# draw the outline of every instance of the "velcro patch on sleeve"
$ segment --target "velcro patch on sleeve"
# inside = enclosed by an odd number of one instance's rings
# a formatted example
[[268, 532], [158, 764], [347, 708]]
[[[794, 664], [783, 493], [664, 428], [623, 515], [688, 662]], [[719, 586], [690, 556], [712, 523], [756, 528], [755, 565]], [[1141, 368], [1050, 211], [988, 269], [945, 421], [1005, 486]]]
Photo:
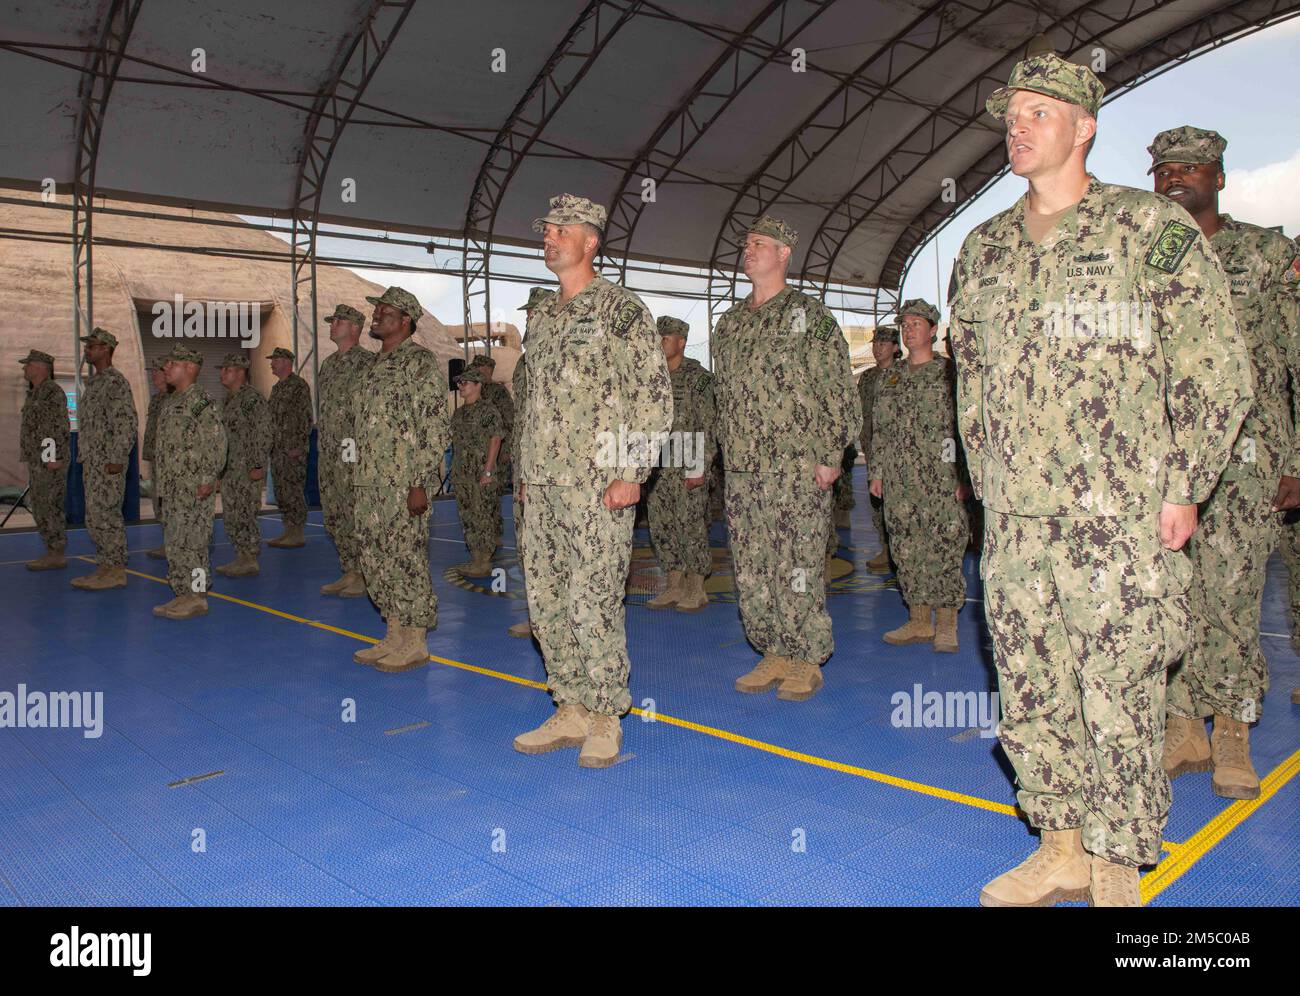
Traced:
[[618, 306], [613, 317], [611, 333], [621, 338], [625, 338], [640, 314], [640, 309], [635, 302], [627, 301]]
[[1284, 282], [1293, 283], [1300, 282], [1300, 254], [1297, 254], [1291, 261], [1284, 276]]
[[1190, 248], [1196, 240], [1197, 230], [1181, 222], [1171, 220], [1165, 226], [1146, 257], [1146, 263], [1156, 269], [1172, 275], [1177, 272]]
[[814, 327], [812, 333], [814, 337], [822, 341], [827, 341], [832, 333], [836, 330], [837, 326], [835, 320], [831, 315], [827, 314], [820, 319]]

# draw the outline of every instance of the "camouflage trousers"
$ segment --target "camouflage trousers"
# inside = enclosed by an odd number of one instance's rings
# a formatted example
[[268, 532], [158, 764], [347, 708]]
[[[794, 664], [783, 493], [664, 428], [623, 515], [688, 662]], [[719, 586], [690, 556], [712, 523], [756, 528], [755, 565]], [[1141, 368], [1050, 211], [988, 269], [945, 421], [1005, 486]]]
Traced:
[[271, 464], [276, 502], [285, 526], [301, 526], [305, 524], [307, 515], [305, 496], [307, 465], [306, 455], [297, 460], [290, 459], [286, 453], [273, 451]]
[[500, 487], [495, 479], [485, 488], [471, 472], [462, 476], [453, 471], [452, 485], [466, 545], [472, 556], [490, 557], [500, 543], [502, 523]]
[[85, 496], [85, 520], [89, 535], [97, 550], [96, 563], [100, 566], [118, 567], [125, 566], [127, 559], [126, 532], [122, 509], [125, 484], [125, 470], [116, 474], [107, 473], [102, 462], [94, 464], [87, 461], [82, 464]]
[[856, 459], [856, 448], [846, 448], [841, 467], [841, 473], [832, 486], [832, 504], [830, 524], [827, 537], [826, 557], [834, 556], [839, 546], [839, 535], [834, 523], [835, 514], [841, 511], [850, 511], [856, 507], [853, 484], [853, 466]]
[[548, 688], [558, 705], [577, 703], [600, 715], [619, 716], [632, 706], [629, 688], [630, 664], [626, 642], [624, 596], [630, 563], [635, 506], [613, 511], [603, 506], [605, 484], [595, 481], [572, 487], [528, 484], [523, 513], [527, 541], [523, 551], [530, 618], [543, 653], [548, 679]]
[[223, 520], [226, 534], [238, 554], [256, 558], [260, 554], [261, 536], [257, 515], [260, 508], [264, 481], [250, 481], [246, 470], [226, 472], [221, 485]]
[[207, 592], [211, 587], [209, 548], [212, 536], [215, 507], [215, 493], [206, 498], [199, 498], [195, 492], [181, 492], [169, 491], [165, 498], [167, 506], [167, 518], [164, 524], [164, 545], [166, 549], [168, 566], [168, 582], [173, 594], [178, 595]]
[[30, 490], [29, 499], [36, 527], [47, 548], [63, 550], [66, 546], [66, 521], [65, 504], [67, 469], [49, 470], [43, 463], [28, 464]]
[[891, 542], [891, 555], [897, 567], [897, 578], [902, 597], [909, 606], [918, 605], [960, 609], [965, 603], [966, 589], [962, 566], [968, 540], [968, 522], [964, 505], [951, 496], [935, 498], [927, 496], [920, 501], [897, 496], [891, 491], [885, 494], [884, 513]]
[[650, 482], [647, 509], [651, 538], [660, 567], [665, 571], [677, 571], [706, 576], [711, 572], [711, 556], [708, 535], [708, 483], [689, 491], [686, 487], [683, 468], [658, 468]]
[[1194, 571], [1190, 593], [1192, 625], [1191, 644], [1180, 666], [1176, 665], [1168, 680], [1168, 712], [1185, 717], [1201, 717], [1217, 714], [1252, 723], [1259, 719], [1263, 697], [1269, 686], [1268, 666], [1259, 645], [1261, 606], [1267, 560], [1279, 536], [1278, 514], [1269, 512], [1274, 490], [1256, 477], [1222, 479], [1201, 509], [1197, 529], [1187, 544]]
[[[359, 558], [354, 509], [355, 496], [352, 483], [353, 467], [334, 456], [327, 457], [321, 456], [318, 460], [318, 479], [324, 524], [337, 550], [341, 569], [345, 573], [359, 570]], [[338, 448], [325, 446], [320, 449], [321, 454], [338, 452]]]
[[355, 510], [360, 567], [369, 595], [386, 621], [433, 630], [437, 624], [437, 600], [432, 585], [428, 554], [430, 511], [412, 517], [407, 507], [407, 488], [398, 486], [378, 488], [354, 486]]
[[741, 618], [748, 639], [760, 653], [796, 658], [820, 665], [833, 651], [832, 624], [825, 605], [824, 553], [831, 512], [832, 492], [818, 489], [811, 466], [775, 473], [726, 471], [726, 512]]
[[884, 499], [869, 495], [872, 522], [879, 542], [883, 547], [888, 545], [888, 536], [884, 513]]
[[1300, 514], [1293, 512], [1286, 517], [1295, 521], [1284, 521], [1280, 528], [1278, 547], [1289, 573], [1289, 621], [1293, 635], [1300, 627]]
[[1165, 669], [1185, 651], [1190, 620], [1187, 595], [1192, 567], [1185, 554], [1162, 549], [1155, 518], [1085, 517], [1023, 517], [987, 510], [981, 575], [984, 580], [987, 619], [994, 646], [1002, 710], [998, 737], [1017, 774], [1019, 804], [1033, 826], [1053, 830], [1081, 828], [1084, 849], [1129, 866], [1157, 863], [1172, 791], [1162, 765], [1165, 718]]

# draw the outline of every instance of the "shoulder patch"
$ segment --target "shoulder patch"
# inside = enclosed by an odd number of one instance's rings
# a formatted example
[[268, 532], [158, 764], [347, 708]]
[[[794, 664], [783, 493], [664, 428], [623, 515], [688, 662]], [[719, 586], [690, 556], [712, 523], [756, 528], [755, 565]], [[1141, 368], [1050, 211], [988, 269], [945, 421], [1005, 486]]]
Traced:
[[812, 330], [812, 335], [821, 341], [827, 341], [833, 331], [837, 328], [835, 320], [832, 315], [826, 314], [815, 324]]
[[1176, 273], [1197, 235], [1197, 230], [1181, 222], [1171, 220], [1165, 226], [1146, 257], [1147, 264], [1168, 274]]
[[704, 390], [708, 388], [712, 381], [712, 377], [708, 370], [703, 370], [699, 375], [696, 382], [696, 386], [698, 390]]
[[1300, 254], [1296, 254], [1292, 259], [1283, 278], [1284, 282], [1291, 283], [1295, 283], [1300, 282]]
[[614, 313], [611, 330], [614, 335], [622, 338], [626, 337], [632, 326], [640, 315], [640, 309], [634, 301], [626, 301], [617, 307]]

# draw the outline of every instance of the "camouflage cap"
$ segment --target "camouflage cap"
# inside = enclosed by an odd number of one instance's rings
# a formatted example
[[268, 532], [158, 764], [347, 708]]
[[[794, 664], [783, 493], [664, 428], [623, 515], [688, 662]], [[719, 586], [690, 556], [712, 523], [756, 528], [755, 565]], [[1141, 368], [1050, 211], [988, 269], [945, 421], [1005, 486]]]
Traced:
[[905, 316], [911, 315], [921, 317], [935, 327], [939, 324], [941, 317], [939, 310], [934, 306], [922, 299], [909, 299], [900, 306], [897, 313], [900, 320]]
[[281, 347], [276, 347], [271, 354], [265, 356], [269, 360], [273, 360], [278, 358], [282, 358], [291, 360], [295, 360], [295, 354], [287, 348]]
[[1053, 53], [1049, 52], [1031, 56], [1015, 66], [1006, 85], [994, 91], [986, 101], [986, 111], [1000, 119], [1005, 113], [1014, 90], [1025, 90], [1043, 94], [1081, 107], [1091, 115], [1096, 117], [1106, 88], [1089, 68], [1072, 63]]
[[471, 365], [465, 369], [462, 373], [457, 376], [456, 381], [457, 385], [467, 382], [483, 384], [489, 382], [488, 374], [482, 368]]
[[521, 310], [529, 311], [535, 309], [543, 301], [550, 297], [554, 296], [555, 292], [553, 289], [542, 287], [534, 287], [530, 289], [528, 301], [522, 306]]
[[200, 366], [204, 363], [203, 355], [193, 348], [180, 343], [173, 344], [171, 352], [164, 358], [169, 361], [193, 362]]
[[659, 336], [675, 335], [687, 339], [689, 334], [689, 325], [681, 319], [669, 316], [662, 316], [657, 319], [656, 325]]
[[219, 368], [226, 368], [231, 367], [247, 369], [251, 366], [247, 353], [240, 351], [227, 353], [219, 364]]
[[53, 356], [43, 351], [35, 349], [29, 349], [28, 355], [18, 361], [21, 365], [31, 362], [42, 362], [48, 364], [53, 368], [54, 360]]
[[546, 216], [534, 220], [532, 227], [535, 232], [542, 233], [545, 224], [564, 225], [583, 223], [592, 225], [603, 233], [606, 225], [606, 209], [601, 205], [581, 196], [565, 193], [549, 199], [550, 210]]
[[154, 358], [149, 365], [150, 371], [162, 371], [165, 367], [168, 358], [164, 355]]
[[1216, 131], [1187, 126], [1159, 132], [1147, 150], [1152, 155], [1152, 165], [1147, 174], [1153, 173], [1159, 165], [1169, 162], [1204, 164], [1221, 162], [1228, 142]]
[[118, 346], [118, 341], [114, 335], [101, 327], [95, 327], [89, 335], [80, 337], [81, 341], [88, 344], [93, 343], [101, 343], [113, 347]]
[[872, 342], [888, 343], [897, 346], [900, 340], [900, 333], [897, 326], [889, 325], [880, 325], [875, 328]]
[[753, 233], [771, 237], [793, 249], [798, 245], [798, 233], [785, 222], [768, 215], [763, 215], [746, 229], [746, 233]]
[[359, 325], [364, 324], [366, 319], [362, 312], [346, 304], [340, 304], [336, 306], [334, 313], [324, 319], [324, 323], [332, 323], [339, 320], [357, 323]]
[[485, 366], [491, 370], [495, 369], [496, 363], [495, 359], [485, 354], [475, 354], [470, 363], [470, 367], [481, 366]]
[[415, 296], [410, 292], [398, 286], [389, 286], [380, 297], [366, 296], [366, 301], [374, 305], [387, 304], [398, 309], [410, 317], [415, 322], [425, 313]]

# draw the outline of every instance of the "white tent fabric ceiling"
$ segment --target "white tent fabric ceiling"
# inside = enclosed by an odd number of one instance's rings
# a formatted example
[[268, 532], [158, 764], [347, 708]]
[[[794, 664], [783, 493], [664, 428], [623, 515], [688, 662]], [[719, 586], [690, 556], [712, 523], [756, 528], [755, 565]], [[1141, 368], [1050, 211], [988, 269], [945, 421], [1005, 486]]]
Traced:
[[[497, 243], [532, 243], [530, 224], [553, 194], [573, 191], [615, 208], [606, 252], [635, 259], [721, 267], [736, 224], [765, 209], [787, 219], [802, 235], [793, 268], [815, 284], [897, 288], [911, 254], [926, 235], [1002, 169], [1000, 134], [981, 106], [1036, 35], [1080, 62], [1105, 49], [1107, 88], [1124, 87], [1196, 49], [1297, 11], [1300, 0], [960, 0], [944, 3], [903, 0], [477, 0], [468, 4], [416, 0], [337, 143], [323, 186], [321, 218], [352, 225], [463, 237], [490, 234]], [[114, 196], [281, 217], [292, 209], [311, 107], [377, 6], [374, 0], [143, 0], [104, 117], [96, 188]], [[113, 0], [5, 4], [0, 19], [0, 74], [7, 97], [7, 127], [0, 131], [0, 176], [8, 184], [70, 183], [75, 175], [76, 125], [90, 49], [98, 45]], [[472, 194], [493, 141], [514, 149], [544, 121], [512, 175], [489, 174], [486, 188], [496, 209], [468, 224]], [[548, 62], [566, 83], [586, 65], [566, 95], [541, 77]], [[655, 201], [641, 205], [642, 180], [656, 178]], [[355, 204], [340, 199], [343, 178], [356, 180]], [[205, 50], [206, 72], [189, 72], [195, 48]], [[958, 204], [942, 198], [944, 179], [955, 180]], [[806, 51], [807, 72], [790, 67], [796, 47]], [[504, 51], [505, 72], [493, 72], [493, 49]], [[501, 133], [520, 107], [513, 140]]]

